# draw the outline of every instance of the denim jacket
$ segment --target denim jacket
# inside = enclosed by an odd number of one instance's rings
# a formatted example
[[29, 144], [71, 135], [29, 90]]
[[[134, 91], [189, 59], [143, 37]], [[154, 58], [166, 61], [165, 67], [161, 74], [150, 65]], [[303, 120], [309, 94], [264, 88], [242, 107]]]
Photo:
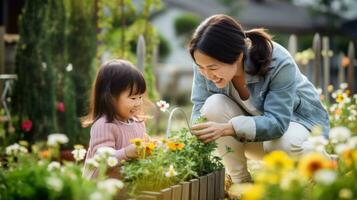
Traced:
[[[250, 93], [251, 102], [262, 114], [258, 116], [237, 116], [230, 120], [236, 133], [238, 138], [248, 141], [265, 141], [275, 139], [281, 137], [287, 130], [290, 122], [296, 122], [302, 125], [311, 131], [313, 126], [318, 125], [323, 129], [323, 135], [327, 137], [329, 130], [329, 121], [328, 114], [320, 102], [319, 95], [313, 85], [300, 71], [294, 60], [286, 49], [273, 41], [273, 46], [272, 61], [269, 67], [270, 69], [266, 75], [262, 76], [253, 76], [246, 73], [245, 75], [247, 87]], [[192, 88], [191, 100], [193, 104], [191, 121], [200, 116], [200, 110], [208, 97], [214, 94], [223, 94], [229, 96], [229, 84], [224, 88], [217, 88], [213, 82], [207, 79], [199, 73], [198, 67], [194, 64], [194, 78]], [[252, 66], [249, 57], [244, 60], [245, 72]]]

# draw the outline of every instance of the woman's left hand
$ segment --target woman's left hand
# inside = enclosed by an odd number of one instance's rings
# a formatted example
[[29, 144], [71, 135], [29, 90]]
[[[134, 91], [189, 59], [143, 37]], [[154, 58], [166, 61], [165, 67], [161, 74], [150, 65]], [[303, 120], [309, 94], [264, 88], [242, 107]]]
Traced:
[[204, 122], [206, 123], [202, 123], [193, 125], [191, 129], [193, 134], [200, 140], [204, 143], [207, 143], [215, 140], [222, 136], [230, 136], [235, 134], [233, 127], [230, 123], [226, 123], [208, 122]]

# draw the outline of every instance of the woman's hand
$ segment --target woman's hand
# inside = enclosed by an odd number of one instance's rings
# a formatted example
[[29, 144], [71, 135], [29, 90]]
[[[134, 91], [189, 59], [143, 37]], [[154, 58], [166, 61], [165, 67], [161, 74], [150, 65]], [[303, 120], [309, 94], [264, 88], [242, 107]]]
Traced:
[[215, 140], [222, 136], [233, 136], [235, 133], [232, 124], [228, 123], [204, 122], [206, 123], [202, 123], [193, 125], [191, 129], [193, 134], [200, 140], [204, 143], [207, 143]]

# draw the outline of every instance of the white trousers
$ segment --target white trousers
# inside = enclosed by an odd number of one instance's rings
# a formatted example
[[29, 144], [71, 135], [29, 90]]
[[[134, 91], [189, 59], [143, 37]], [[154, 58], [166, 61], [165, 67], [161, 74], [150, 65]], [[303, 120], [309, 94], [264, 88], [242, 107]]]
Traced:
[[[221, 156], [226, 153], [226, 146], [231, 147], [234, 152], [224, 155], [222, 159], [225, 167], [232, 179], [233, 183], [239, 183], [251, 181], [251, 176], [247, 169], [247, 159], [260, 160], [265, 154], [275, 150], [281, 150], [292, 156], [297, 156], [313, 150], [312, 145], [307, 141], [309, 134], [309, 130], [299, 123], [294, 122], [290, 122], [288, 129], [281, 138], [269, 141], [244, 143], [240, 142], [232, 136], [228, 136], [222, 137], [216, 140], [218, 145], [217, 152], [218, 156]], [[201, 115], [211, 121], [222, 123], [227, 123], [232, 118], [241, 115], [247, 115], [247, 113], [236, 103], [227, 96], [220, 94], [214, 94], [207, 99], [201, 110]]]

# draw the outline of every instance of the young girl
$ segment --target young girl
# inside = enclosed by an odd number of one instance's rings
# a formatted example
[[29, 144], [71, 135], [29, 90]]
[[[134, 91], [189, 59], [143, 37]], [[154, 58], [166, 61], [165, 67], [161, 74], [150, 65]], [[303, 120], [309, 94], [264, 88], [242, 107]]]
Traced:
[[[111, 60], [102, 65], [96, 77], [93, 87], [92, 95], [90, 104], [89, 113], [82, 122], [84, 127], [92, 124], [90, 135], [90, 140], [84, 169], [83, 176], [90, 178], [95, 178], [98, 174], [98, 169], [89, 169], [87, 161], [92, 158], [100, 147], [110, 147], [116, 150], [115, 154], [118, 161], [131, 159], [137, 157], [136, 149], [134, 145], [130, 143], [130, 140], [136, 138], [144, 138], [146, 130], [144, 123], [136, 118], [140, 113], [143, 102], [143, 95], [146, 90], [146, 84], [142, 73], [135, 68], [130, 62], [123, 60]], [[109, 177], [114, 175], [109, 173]]]

